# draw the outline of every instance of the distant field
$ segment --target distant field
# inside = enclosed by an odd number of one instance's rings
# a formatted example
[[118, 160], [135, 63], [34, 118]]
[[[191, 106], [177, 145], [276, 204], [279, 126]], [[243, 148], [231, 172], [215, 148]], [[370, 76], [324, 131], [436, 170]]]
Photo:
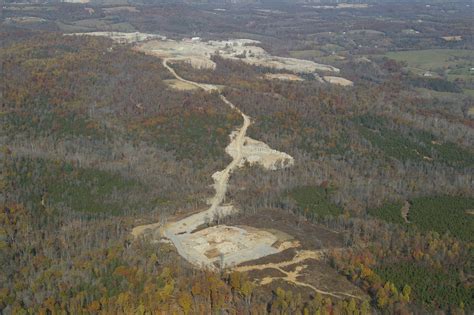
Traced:
[[320, 57], [324, 55], [324, 54], [322, 51], [318, 50], [295, 50], [289, 52], [291, 57], [296, 58], [300, 58], [304, 59], [311, 58]]
[[446, 79], [450, 82], [462, 82], [464, 89], [464, 93], [468, 95], [473, 95], [468, 91], [474, 88], [474, 71], [470, 71], [474, 66], [474, 51], [462, 49], [429, 49], [425, 50], [387, 52], [384, 56], [397, 61], [405, 63], [408, 69], [414, 73], [421, 76], [429, 72], [434, 77], [446, 76]]
[[400, 62], [406, 62], [409, 67], [416, 68], [427, 71], [432, 71], [446, 67], [444, 66], [452, 67], [461, 65], [474, 64], [474, 51], [470, 50], [452, 49], [431, 49], [429, 50], [403, 51], [393, 52], [388, 52], [385, 56]]
[[118, 173], [89, 168], [82, 168], [67, 162], [60, 162], [43, 159], [18, 158], [8, 169], [9, 173], [8, 179], [18, 187], [22, 187], [21, 196], [30, 205], [36, 205], [43, 203], [46, 208], [60, 209], [89, 215], [106, 214], [116, 215], [142, 207], [150, 207], [150, 200], [145, 200], [146, 187], [135, 180], [126, 178]]
[[[470, 211], [474, 210], [474, 198], [453, 196], [438, 196], [434, 197], [426, 197], [416, 198], [412, 200], [408, 216], [409, 222], [424, 231], [435, 231], [441, 234], [448, 232], [452, 235], [460, 239], [467, 241], [474, 241], [474, 236], [471, 231], [474, 231], [474, 216]], [[402, 202], [386, 204], [380, 208], [375, 209], [371, 209], [367, 212], [374, 216], [389, 222], [401, 224], [405, 224], [401, 216]]]
[[464, 89], [464, 91], [463, 89], [464, 93], [473, 97], [474, 97], [474, 89]]

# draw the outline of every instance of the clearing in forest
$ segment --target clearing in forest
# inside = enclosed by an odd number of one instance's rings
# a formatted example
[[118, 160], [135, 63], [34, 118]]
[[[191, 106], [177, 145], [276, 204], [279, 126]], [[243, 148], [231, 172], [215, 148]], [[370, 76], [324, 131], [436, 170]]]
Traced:
[[[288, 234], [280, 231], [243, 225], [234, 226], [218, 225], [221, 219], [238, 211], [230, 204], [224, 204], [229, 180], [232, 173], [247, 164], [258, 164], [268, 170], [276, 170], [293, 166], [294, 160], [290, 155], [270, 148], [266, 143], [246, 137], [247, 130], [251, 123], [251, 118], [241, 111], [222, 94], [219, 86], [191, 81], [179, 76], [169, 62], [186, 60], [197, 67], [214, 67], [211, 57], [213, 53], [218, 53], [225, 58], [242, 60], [247, 63], [298, 72], [311, 72], [318, 71], [339, 72], [337, 68], [297, 59], [271, 56], [260, 47], [254, 45], [259, 42], [248, 40], [202, 42], [198, 39], [183, 41], [171, 41], [163, 38], [150, 40], [149, 34], [128, 35], [121, 33], [102, 32], [88, 35], [107, 36], [120, 43], [130, 43], [148, 41], [143, 44], [138, 44], [134, 49], [163, 58], [164, 67], [175, 77], [175, 81], [168, 81], [168, 84], [188, 89], [194, 88], [216, 93], [223, 102], [241, 115], [243, 120], [242, 126], [230, 134], [230, 142], [224, 151], [232, 157], [232, 161], [222, 170], [213, 173], [215, 195], [208, 200], [209, 208], [176, 221], [164, 224], [160, 222], [136, 227], [132, 230], [133, 237], [151, 236], [152, 241], [164, 240], [173, 244], [180, 255], [195, 267], [217, 270], [221, 268], [268, 269], [267, 267], [276, 268], [286, 275], [279, 279], [300, 287], [310, 288], [316, 292], [337, 297], [359, 297], [350, 293], [342, 294], [319, 289], [314, 285], [300, 280], [302, 271], [306, 269], [307, 265], [297, 265], [309, 260], [317, 260], [321, 258], [320, 252], [307, 250], [299, 251], [291, 261], [282, 261], [274, 265], [245, 267], [236, 267], [243, 263], [273, 257], [293, 251], [301, 246], [300, 242], [294, 239]], [[295, 266], [293, 270], [283, 270], [286, 265]], [[266, 278], [265, 283], [274, 282], [275, 278]]]

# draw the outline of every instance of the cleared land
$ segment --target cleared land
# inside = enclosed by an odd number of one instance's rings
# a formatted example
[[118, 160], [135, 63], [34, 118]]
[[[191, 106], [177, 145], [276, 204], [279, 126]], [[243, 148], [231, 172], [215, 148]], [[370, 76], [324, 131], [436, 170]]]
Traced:
[[[221, 100], [242, 115], [243, 121], [243, 126], [230, 135], [231, 141], [225, 151], [233, 158], [231, 162], [224, 170], [215, 172], [212, 176], [216, 193], [209, 201], [210, 207], [206, 210], [190, 216], [176, 222], [170, 223], [162, 227], [161, 234], [174, 244], [179, 254], [193, 265], [214, 270], [218, 267], [230, 266], [280, 252], [298, 244], [285, 242], [270, 232], [253, 228], [220, 225], [212, 227], [207, 227], [211, 222], [215, 222], [235, 212], [233, 205], [222, 206], [227, 189], [227, 185], [231, 174], [235, 169], [244, 165], [246, 160], [250, 163], [258, 163], [268, 169], [275, 169], [290, 166], [293, 162], [293, 158], [287, 154], [271, 149], [264, 143], [246, 137], [246, 131], [251, 122], [249, 117], [236, 108], [233, 104], [220, 94]], [[167, 59], [163, 59], [163, 64], [180, 82], [209, 91], [219, 90], [217, 86], [189, 81], [179, 76], [169, 64]], [[156, 234], [159, 224], [135, 228], [132, 232], [135, 237], [146, 233]], [[208, 228], [199, 230], [203, 226]]]
[[[237, 212], [231, 204], [223, 204], [231, 174], [237, 169], [247, 163], [260, 165], [269, 171], [291, 166], [294, 162], [293, 158], [287, 154], [270, 148], [266, 143], [246, 137], [246, 132], [252, 120], [242, 112], [219, 92], [219, 87], [215, 85], [199, 83], [187, 80], [178, 75], [168, 62], [184, 60], [179, 56], [173, 55], [173, 58], [163, 58], [163, 66], [170, 71], [181, 84], [211, 92], [218, 92], [221, 100], [241, 115], [243, 119], [243, 125], [229, 135], [231, 140], [225, 151], [233, 158], [224, 170], [215, 172], [212, 176], [214, 183], [215, 195], [208, 200], [209, 208], [179, 220], [165, 224], [155, 223], [134, 228], [132, 232], [133, 237], [149, 236], [154, 241], [167, 240], [173, 244], [180, 255], [194, 266], [214, 270], [221, 268], [234, 268], [251, 271], [260, 271], [270, 269], [282, 273], [280, 277], [264, 277], [260, 283], [267, 286], [274, 282], [282, 281], [303, 288], [310, 288], [315, 292], [339, 298], [349, 297], [364, 298], [363, 294], [352, 294], [357, 290], [334, 271], [330, 278], [337, 277], [343, 285], [337, 283], [337, 291], [319, 289], [319, 283], [315, 283], [305, 276], [309, 271], [307, 261], [319, 262], [323, 255], [323, 251], [303, 250], [294, 252], [295, 248], [301, 247], [300, 241], [293, 238], [290, 233], [268, 228], [268, 219], [263, 227], [246, 225], [218, 225], [221, 219]], [[308, 245], [306, 228], [297, 228], [296, 235]], [[321, 230], [323, 235], [333, 241], [339, 238], [338, 234], [327, 230]], [[322, 244], [318, 238], [312, 238], [312, 248], [319, 248]], [[281, 257], [293, 253], [297, 253], [289, 260], [282, 261]], [[268, 259], [272, 262], [262, 266], [258, 264], [261, 259]], [[237, 266], [250, 261], [257, 263], [250, 266]], [[271, 221], [276, 220], [272, 216]]]
[[194, 85], [174, 79], [171, 79], [163, 81], [167, 84], [167, 85], [174, 89], [179, 90], [187, 91], [192, 90], [196, 90], [199, 88]]
[[355, 298], [360, 299], [362, 295], [355, 295], [345, 292], [333, 292], [322, 290], [300, 279], [308, 267], [308, 265], [302, 263], [311, 260], [321, 260], [325, 255], [324, 251], [301, 250], [296, 252], [296, 253], [290, 260], [277, 262], [272, 262], [252, 265], [248, 265], [237, 267], [234, 270], [241, 272], [247, 272], [257, 270], [274, 269], [280, 272], [284, 276], [267, 276], [260, 280], [260, 285], [268, 285], [277, 280], [282, 280], [301, 287], [307, 287], [313, 290], [314, 292], [338, 298], [352, 297]]
[[161, 35], [135, 32], [89, 32], [85, 33], [79, 33], [67, 34], [65, 35], [86, 36], [93, 36], [106, 37], [110, 38], [116, 42], [121, 44], [134, 43], [158, 38], [165, 39], [167, 38]]
[[282, 73], [278, 74], [266, 74], [263, 76], [267, 79], [272, 79], [270, 80], [277, 79], [275, 80], [293, 81], [303, 81], [304, 79], [299, 76], [292, 74], [287, 74]]
[[[400, 51], [396, 52], [390, 52], [384, 55], [389, 58], [406, 64], [406, 67], [415, 74], [422, 76], [428, 75], [432, 77], [438, 77], [440, 74], [446, 76], [447, 80], [453, 82], [459, 80], [467, 82], [466, 87], [471, 86], [474, 79], [474, 71], [470, 70], [474, 67], [474, 51], [461, 49], [430, 49], [428, 50]], [[467, 95], [469, 93], [468, 88], [464, 88]]]
[[330, 76], [323, 76], [324, 80], [329, 83], [344, 86], [353, 86], [353, 82], [344, 78], [340, 77]]
[[304, 6], [307, 7], [315, 9], [364, 9], [370, 7], [368, 6], [370, 5], [361, 3], [362, 4], [360, 4], [340, 3], [336, 5], [326, 5], [308, 6]]
[[445, 36], [441, 38], [444, 40], [447, 41], [460, 41], [462, 40], [462, 36]]
[[238, 39], [223, 41], [202, 41], [199, 39], [185, 39], [180, 41], [170, 40], [154, 40], [138, 45], [137, 49], [146, 53], [162, 58], [166, 58], [185, 61], [190, 63], [193, 67], [199, 69], [203, 68], [210, 69], [214, 69], [216, 65], [211, 59], [213, 55], [217, 54], [223, 58], [235, 60], [239, 60], [252, 65], [272, 68], [290, 71], [296, 73], [313, 73], [319, 71], [339, 73], [339, 69], [332, 66], [316, 63], [311, 61], [292, 58], [273, 56], [268, 53], [262, 48], [258, 46], [260, 42], [248, 39]]

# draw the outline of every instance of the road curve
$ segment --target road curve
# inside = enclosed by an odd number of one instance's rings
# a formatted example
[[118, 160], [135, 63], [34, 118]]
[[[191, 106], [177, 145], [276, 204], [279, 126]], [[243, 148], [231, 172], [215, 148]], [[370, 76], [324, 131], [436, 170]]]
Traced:
[[[214, 269], [214, 267], [209, 259], [202, 254], [194, 250], [192, 254], [187, 250], [183, 249], [182, 242], [188, 235], [199, 226], [205, 223], [216, 216], [224, 216], [230, 214], [231, 209], [226, 208], [230, 211], [223, 211], [224, 207], [221, 207], [225, 197], [230, 176], [234, 169], [241, 164], [243, 157], [242, 149], [244, 145], [247, 130], [251, 123], [250, 117], [246, 115], [242, 112], [223, 95], [219, 91], [215, 85], [198, 83], [193, 81], [187, 80], [178, 75], [174, 69], [168, 63], [169, 59], [165, 58], [162, 65], [173, 74], [177, 80], [193, 85], [206, 91], [217, 91], [221, 100], [230, 107], [238, 112], [242, 116], [243, 120], [242, 126], [231, 134], [231, 145], [236, 148], [236, 154], [233, 155], [232, 161], [228, 164], [226, 168], [213, 174], [215, 194], [210, 200], [210, 207], [206, 210], [183, 219], [179, 221], [167, 224], [163, 229], [163, 233], [175, 246], [179, 254], [186, 258], [190, 262], [196, 264], [202, 263], [202, 261], [208, 261], [207, 267]], [[198, 260], [196, 256], [200, 257]]]

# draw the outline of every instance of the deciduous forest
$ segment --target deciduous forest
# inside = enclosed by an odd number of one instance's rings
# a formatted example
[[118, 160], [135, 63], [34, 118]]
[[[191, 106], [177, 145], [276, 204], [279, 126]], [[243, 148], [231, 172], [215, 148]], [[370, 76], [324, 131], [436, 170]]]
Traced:
[[[363, 9], [308, 8], [318, 4], [229, 5], [216, 12], [212, 5], [135, 3], [137, 11], [101, 4], [6, 4], [0, 26], [0, 161], [0, 314], [471, 314], [474, 310], [474, 200], [473, 43], [464, 2], [434, 6], [379, 3]], [[252, 119], [246, 135], [294, 158], [293, 166], [270, 171], [257, 164], [247, 163], [231, 174], [225, 199], [240, 211], [220, 220], [209, 220], [208, 225], [251, 226], [294, 236], [304, 249], [320, 250], [322, 257], [292, 272], [290, 263], [267, 272], [256, 270], [245, 272], [222, 268], [217, 272], [190, 265], [170, 243], [131, 236], [133, 227], [157, 222], [163, 224], [207, 208], [207, 199], [214, 194], [212, 173], [224, 169], [232, 160], [225, 150], [232, 133], [242, 125], [241, 111]], [[214, 69], [197, 69], [183, 60], [171, 64], [178, 74], [189, 81], [222, 86], [220, 91], [175, 89], [168, 83], [176, 78], [164, 66], [161, 59], [105, 37], [63, 35], [78, 31], [121, 30], [166, 34], [170, 39], [197, 36], [207, 39], [253, 37], [271, 54], [333, 64], [354, 86], [331, 85], [321, 79], [330, 73], [297, 73], [303, 80], [275, 80], [264, 75], [291, 73], [213, 55]], [[324, 281], [325, 273], [342, 283], [337, 291]], [[320, 293], [346, 290], [361, 293], [341, 295]], [[222, 103], [222, 96], [238, 106], [238, 111]], [[295, 249], [278, 253], [287, 262]], [[271, 258], [263, 257], [260, 264], [277, 264]], [[24, 16], [45, 19], [27, 24]], [[462, 40], [442, 39], [450, 35], [462, 36]], [[297, 285], [302, 278], [312, 285]], [[415, 22], [424, 15], [427, 23]]]

